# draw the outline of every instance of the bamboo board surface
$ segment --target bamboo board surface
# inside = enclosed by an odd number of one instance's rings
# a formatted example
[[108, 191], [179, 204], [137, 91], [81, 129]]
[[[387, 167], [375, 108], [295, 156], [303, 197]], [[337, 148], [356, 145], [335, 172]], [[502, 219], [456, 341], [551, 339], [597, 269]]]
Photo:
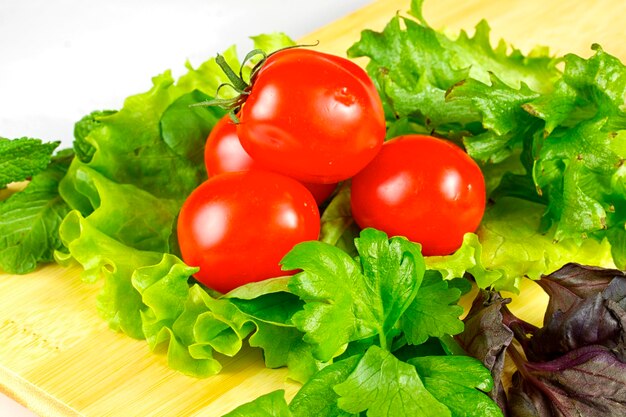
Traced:
[[[151, 353], [146, 342], [134, 340], [110, 330], [96, 312], [95, 301], [100, 286], [80, 282], [79, 269], [50, 265], [26, 276], [0, 275], [0, 390], [43, 416], [220, 416], [241, 404], [278, 388], [285, 389], [288, 397], [292, 397], [300, 386], [285, 379], [286, 371], [265, 369], [259, 350], [245, 349], [234, 358], [223, 358], [224, 369], [219, 375], [201, 380], [188, 377], [168, 369], [164, 353]], [[549, 46], [556, 55], [571, 52], [587, 57], [591, 55], [590, 45], [597, 41], [607, 51], [626, 61], [623, 27], [626, 3], [620, 0], [577, 2], [562, 0], [510, 0], [506, 1], [470, 0], [462, 2], [451, 0], [430, 0], [425, 3], [424, 16], [431, 25], [455, 33], [462, 28], [470, 31], [484, 17], [492, 27], [492, 43], [502, 38], [526, 52], [538, 44]], [[341, 55], [358, 37], [363, 28], [381, 29], [397, 11], [405, 15], [409, 5], [409, 0], [378, 0], [370, 5], [305, 37], [303, 43], [319, 41], [319, 49]], [[534, 324], [541, 324], [546, 298], [536, 284], [525, 282], [521, 296], [515, 297], [511, 309]]]

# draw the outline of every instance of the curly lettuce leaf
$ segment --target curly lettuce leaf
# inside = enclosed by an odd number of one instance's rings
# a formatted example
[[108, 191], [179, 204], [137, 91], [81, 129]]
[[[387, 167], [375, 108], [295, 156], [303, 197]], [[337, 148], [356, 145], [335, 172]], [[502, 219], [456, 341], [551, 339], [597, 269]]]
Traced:
[[589, 239], [580, 242], [570, 239], [554, 241], [554, 229], [543, 234], [539, 228], [544, 207], [539, 204], [515, 198], [503, 198], [487, 209], [482, 222], [475, 234], [466, 234], [461, 248], [451, 255], [425, 258], [427, 268], [440, 271], [446, 279], [464, 276], [466, 272], [472, 275], [479, 287], [518, 292], [521, 280], [525, 277], [537, 280], [541, 275], [557, 269], [570, 262], [602, 266], [612, 266], [611, 248], [608, 242]]
[[487, 84], [493, 75], [509, 86], [517, 88], [525, 84], [535, 91], [551, 91], [553, 81], [559, 74], [555, 59], [548, 55], [545, 49], [538, 48], [527, 57], [518, 50], [512, 49], [502, 40], [495, 49], [490, 45], [489, 27], [484, 20], [476, 26], [474, 36], [469, 36], [465, 31], [453, 39], [427, 25], [421, 14], [421, 1], [412, 1], [412, 13], [418, 20], [396, 16], [388, 24], [381, 33], [368, 30], [362, 32], [361, 39], [347, 51], [350, 57], [366, 57], [370, 59], [367, 68], [368, 72], [376, 82], [382, 96], [388, 107], [391, 124], [396, 118], [408, 118], [431, 131], [453, 135], [457, 137], [464, 136], [466, 132], [483, 132], [487, 129], [480, 125], [480, 114], [476, 109], [461, 102], [446, 99], [446, 92], [454, 86], [471, 78]]
[[74, 190], [66, 200], [74, 207], [78, 207], [80, 211], [92, 225], [108, 236], [135, 249], [169, 253], [171, 236], [174, 223], [180, 207], [179, 201], [170, 199], [158, 198], [133, 184], [121, 184], [111, 180], [88, 166], [79, 162], [71, 165], [60, 191], [66, 195], [69, 181]]
[[[92, 129], [84, 140], [96, 149], [88, 163], [76, 158], [74, 164], [87, 166], [113, 181], [124, 184], [132, 184], [160, 198], [181, 200], [206, 178], [206, 173], [202, 164], [198, 164], [195, 156], [203, 149], [206, 138], [212, 127], [223, 112], [207, 107], [198, 107], [173, 131], [168, 121], [174, 111], [185, 103], [175, 101], [193, 91], [183, 91], [175, 86], [173, 77], [167, 72], [159, 76], [153, 78], [153, 86], [150, 91], [127, 98], [122, 109], [107, 116], [100, 117], [98, 126]], [[72, 182], [73, 176], [68, 176], [63, 183], [63, 197], [70, 200], [77, 191]], [[183, 147], [177, 138], [186, 137], [189, 142]], [[193, 148], [197, 151], [191, 154], [180, 150]]]
[[[557, 241], [565, 241], [567, 247], [572, 240], [583, 246], [589, 238], [603, 244], [610, 243], [613, 262], [622, 269], [626, 264], [626, 197], [625, 189], [626, 127], [626, 66], [594, 44], [595, 53], [589, 60], [571, 54], [552, 58], [545, 49], [538, 48], [525, 55], [501, 41], [494, 47], [490, 44], [488, 24], [478, 23], [473, 37], [462, 31], [455, 39], [428, 26], [421, 13], [422, 1], [414, 0], [411, 5], [412, 18], [395, 16], [382, 32], [364, 31], [360, 40], [350, 48], [349, 55], [369, 58], [368, 69], [384, 100], [391, 132], [428, 132], [463, 143], [470, 156], [487, 164], [483, 169], [492, 199], [497, 203], [502, 196], [513, 196], [544, 205], [543, 214], [538, 220], [536, 228]], [[521, 166], [509, 171], [511, 159], [517, 159]]]
[[94, 282], [102, 278], [103, 286], [97, 300], [97, 307], [99, 312], [112, 329], [120, 331], [134, 338], [144, 338], [141, 322], [140, 311], [143, 307], [140, 295], [133, 287], [131, 281], [132, 275], [136, 269], [158, 263], [163, 255], [156, 252], [141, 251], [125, 245], [119, 242], [96, 228], [77, 211], [73, 210], [65, 218], [59, 228], [60, 236], [69, 253], [57, 253], [57, 260], [61, 262], [68, 262], [73, 259], [81, 265], [84, 269], [80, 276], [87, 282]]
[[75, 123], [73, 132], [74, 136], [73, 148], [77, 158], [84, 162], [89, 162], [93, 156], [95, 149], [86, 139], [90, 132], [96, 128], [99, 124], [99, 118], [107, 116], [115, 113], [115, 110], [96, 110], [85, 116]]
[[219, 372], [223, 366], [214, 356], [215, 352], [229, 356], [235, 355], [243, 348], [245, 339], [249, 337], [250, 345], [264, 349], [267, 367], [280, 367], [302, 359], [290, 355], [291, 349], [302, 343], [302, 334], [289, 323], [293, 314], [301, 305], [300, 299], [283, 291], [285, 285], [271, 285], [259, 282], [260, 289], [240, 289], [231, 295], [216, 298], [200, 285], [190, 282], [190, 278], [198, 269], [186, 265], [176, 256], [165, 253], [139, 250], [118, 241], [98, 229], [77, 211], [71, 211], [61, 226], [61, 236], [70, 254], [57, 253], [58, 260], [68, 262], [72, 258], [84, 267], [82, 278], [90, 283], [102, 278], [104, 287], [98, 297], [98, 309], [111, 328], [137, 338], [145, 338], [151, 350], [166, 345], [168, 364], [174, 369], [195, 377], [206, 377]]

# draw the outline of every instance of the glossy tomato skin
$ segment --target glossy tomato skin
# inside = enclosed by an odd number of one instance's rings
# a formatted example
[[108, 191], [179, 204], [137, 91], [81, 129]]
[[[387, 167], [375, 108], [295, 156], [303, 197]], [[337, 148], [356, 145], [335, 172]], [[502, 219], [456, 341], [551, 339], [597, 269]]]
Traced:
[[279, 172], [305, 182], [322, 183], [335, 183], [353, 176], [373, 159], [382, 145], [385, 135], [385, 120], [381, 101], [374, 85], [363, 69], [346, 59], [306, 49], [294, 48], [280, 51], [270, 55], [253, 80], [251, 91], [242, 108], [237, 129], [242, 144], [251, 157], [268, 169]]
[[208, 179], [189, 195], [181, 209], [178, 220], [178, 238], [183, 260], [189, 265], [199, 267], [196, 279], [211, 288], [224, 293], [244, 284], [287, 274], [279, 267], [279, 261], [297, 243], [318, 238], [320, 230], [320, 220], [318, 208], [310, 192], [296, 180], [274, 173], [254, 170], [245, 172], [225, 173]]
[[[252, 159], [245, 150], [241, 144], [236, 129], [236, 125], [227, 114], [215, 125], [208, 137], [206, 143], [204, 157], [206, 169], [209, 177], [228, 172], [248, 171], [254, 169], [263, 169], [263, 167]], [[318, 205], [321, 205], [332, 193], [336, 189], [336, 184], [329, 184], [307, 183], [302, 183], [313, 195]]]
[[447, 255], [460, 248], [464, 233], [475, 231], [483, 217], [486, 196], [484, 178], [479, 167], [462, 149], [448, 141], [427, 136], [415, 135], [405, 135], [387, 141], [378, 155], [367, 167], [352, 179], [351, 204], [354, 219], [360, 227], [374, 227], [393, 235], [405, 236], [410, 240], [421, 243], [423, 255]]
[[206, 141], [204, 155], [205, 166], [209, 177], [228, 172], [246, 171], [255, 168], [260, 168], [242, 147], [236, 129], [236, 124], [232, 121], [228, 115], [224, 115], [216, 124], [211, 131]]

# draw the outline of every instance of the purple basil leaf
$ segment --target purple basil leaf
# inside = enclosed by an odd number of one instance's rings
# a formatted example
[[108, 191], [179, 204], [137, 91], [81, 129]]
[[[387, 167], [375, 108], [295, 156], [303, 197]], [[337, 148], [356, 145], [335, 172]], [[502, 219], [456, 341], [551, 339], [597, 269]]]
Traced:
[[503, 372], [506, 350], [513, 338], [513, 332], [504, 324], [501, 310], [511, 299], [503, 299], [498, 292], [481, 291], [477, 296], [467, 316], [464, 320], [465, 326], [464, 332], [457, 336], [457, 340], [466, 352], [479, 360], [490, 370], [494, 383], [493, 389], [489, 392], [489, 396], [504, 410], [506, 402], [506, 396], [501, 382]]
[[542, 395], [541, 391], [531, 384], [527, 383], [525, 379], [521, 377], [520, 373], [516, 372], [512, 378], [512, 385], [507, 394], [508, 400], [507, 409], [509, 417], [553, 417], [549, 401]]
[[[626, 303], [626, 278], [621, 271], [585, 267], [570, 265], [544, 278], [539, 283], [545, 288], [549, 288], [550, 299], [549, 306], [553, 305], [551, 316], [546, 315], [543, 328], [535, 332], [529, 343], [524, 346], [526, 354], [531, 361], [550, 360], [578, 348], [591, 345], [601, 345], [613, 350], [622, 361], [626, 358], [626, 312], [623, 307]], [[585, 286], [579, 281], [582, 277], [589, 280], [589, 285]]]
[[[511, 417], [543, 416], [574, 417], [593, 417], [626, 416], [626, 363], [622, 362], [607, 348], [600, 346], [588, 346], [570, 352], [552, 361], [539, 363], [535, 362], [524, 363], [518, 353], [516, 363], [519, 370], [514, 379], [514, 384], [510, 391], [511, 400], [508, 411]], [[546, 410], [549, 405], [550, 413]]]
[[545, 320], [549, 320], [557, 310], [565, 311], [571, 308], [574, 303], [581, 299], [594, 295], [603, 291], [608, 285], [614, 277], [619, 276], [625, 277], [624, 272], [618, 270], [579, 265], [574, 263], [569, 263], [551, 274], [542, 277], [538, 283], [550, 297], [549, 304], [546, 311]]

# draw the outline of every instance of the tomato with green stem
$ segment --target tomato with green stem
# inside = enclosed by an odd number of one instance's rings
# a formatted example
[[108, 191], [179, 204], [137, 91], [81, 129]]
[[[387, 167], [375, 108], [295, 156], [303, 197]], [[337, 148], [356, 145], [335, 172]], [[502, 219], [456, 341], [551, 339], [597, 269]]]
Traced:
[[231, 81], [231, 86], [241, 93], [236, 99], [212, 100], [212, 104], [223, 101], [234, 107], [240, 120], [237, 126], [237, 133], [244, 148], [253, 159], [265, 168], [308, 183], [335, 183], [350, 178], [368, 164], [380, 150], [386, 134], [384, 111], [380, 97], [373, 82], [361, 67], [345, 58], [295, 46], [277, 51], [264, 58], [253, 69], [250, 84], [246, 82], [230, 68], [223, 58], [217, 61]]
[[352, 179], [351, 190], [351, 206], [354, 219], [360, 227], [375, 227], [391, 235], [401, 235], [421, 244], [424, 255], [448, 255], [460, 247], [465, 233], [474, 232], [479, 225], [485, 209], [486, 197], [484, 177], [480, 168], [461, 148], [446, 140], [420, 135], [405, 135], [387, 141], [373, 161]]
[[298, 181], [279, 174], [260, 170], [253, 170], [244, 172], [225, 173], [208, 179], [190, 194], [182, 206], [178, 219], [177, 232], [182, 258], [190, 266], [199, 267], [199, 271], [194, 275], [196, 279], [212, 289], [224, 293], [244, 284], [283, 275], [279, 262], [294, 245], [304, 241], [317, 239], [320, 231], [320, 217], [317, 205], [310, 192]]
[[[209, 176], [213, 176], [227, 172], [247, 171], [253, 169], [264, 169], [261, 165], [253, 160], [243, 148], [237, 135], [236, 127], [235, 123], [227, 114], [215, 125], [207, 139], [205, 149], [204, 157], [206, 169]], [[337, 184], [307, 183], [302, 183], [312, 194], [319, 206], [326, 201], [335, 189]]]

